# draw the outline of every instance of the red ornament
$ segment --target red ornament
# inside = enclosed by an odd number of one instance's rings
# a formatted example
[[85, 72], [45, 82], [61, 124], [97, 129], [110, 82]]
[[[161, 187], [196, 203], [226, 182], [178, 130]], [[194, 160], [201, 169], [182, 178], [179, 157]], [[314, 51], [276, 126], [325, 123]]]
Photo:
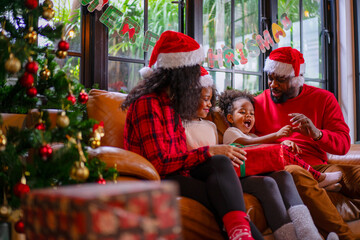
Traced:
[[69, 50], [69, 43], [63, 40], [61, 40], [58, 44], [58, 49], [62, 51], [66, 51]]
[[34, 78], [31, 73], [25, 72], [21, 78], [20, 79], [20, 85], [24, 87], [28, 88], [32, 87], [34, 82]]
[[88, 100], [88, 94], [84, 91], [86, 90], [83, 90], [79, 93], [78, 100], [81, 104], [85, 104]]
[[46, 128], [44, 123], [39, 123], [35, 125], [35, 128], [42, 131], [45, 131]]
[[27, 89], [26, 92], [27, 95], [32, 98], [33, 96], [34, 98], [37, 94], [37, 89], [35, 87], [31, 87]]
[[29, 9], [31, 10], [37, 8], [38, 4], [38, 0], [25, 0], [25, 6]]
[[25, 67], [26, 71], [33, 74], [37, 74], [38, 69], [38, 65], [37, 62], [33, 61], [29, 62], [28, 62]]
[[26, 184], [20, 182], [18, 183], [14, 186], [13, 192], [14, 190], [14, 195], [18, 197], [20, 197], [24, 194], [29, 192], [30, 190], [29, 186]]
[[97, 181], [98, 184], [106, 184], [106, 180], [102, 177], [100, 177]]
[[17, 233], [25, 233], [25, 227], [24, 223], [22, 219], [21, 219], [15, 223], [15, 226], [14, 226]]
[[67, 97], [66, 96], [67, 100], [70, 100], [68, 101], [72, 102], [72, 104], [75, 104], [76, 100], [76, 97], [71, 93], [69, 93]]
[[42, 158], [44, 161], [48, 159], [50, 157], [51, 157], [53, 150], [50, 145], [51, 144], [45, 144], [39, 148], [39, 153]]

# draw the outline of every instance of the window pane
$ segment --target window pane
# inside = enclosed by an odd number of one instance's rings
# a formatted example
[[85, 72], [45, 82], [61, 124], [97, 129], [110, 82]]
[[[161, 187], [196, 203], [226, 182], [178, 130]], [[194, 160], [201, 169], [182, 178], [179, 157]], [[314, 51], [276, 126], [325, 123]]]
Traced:
[[[52, 0], [53, 4], [52, 8], [55, 13], [54, 17], [49, 21], [48, 21], [41, 17], [39, 19], [39, 27], [43, 27], [47, 25], [54, 27], [54, 25], [58, 23], [62, 23], [65, 25], [64, 31], [64, 35], [65, 39], [70, 45], [69, 51], [81, 52], [81, 28], [80, 30], [81, 22], [81, 11], [80, 4], [79, 0]], [[46, 38], [39, 34], [38, 37], [38, 44], [42, 47], [48, 45], [57, 50], [58, 41], [54, 43], [50, 41]], [[40, 4], [44, 3], [42, 0]]]
[[320, 88], [326, 89], [324, 88], [326, 87], [324, 83], [320, 82], [310, 81], [306, 81], [306, 84]]
[[[206, 54], [210, 47], [215, 52], [216, 49], [220, 49], [224, 46], [231, 48], [231, 1], [223, 0], [204, 0], [203, 11], [203, 47]], [[215, 62], [215, 68], [219, 68], [217, 62]], [[206, 62], [203, 66], [207, 66]]]
[[[109, 29], [109, 42], [108, 40], [109, 55], [113, 56], [134, 58], [143, 59], [144, 53], [142, 49], [143, 39], [144, 9], [143, 2], [145, 2], [140, 0], [136, 0], [130, 1], [122, 0], [120, 1], [109, 1], [111, 5], [122, 12], [123, 16], [117, 21], [118, 25], [112, 29]], [[118, 32], [122, 22], [128, 17], [135, 21], [140, 27], [140, 31], [139, 34], [136, 34], [136, 40], [134, 43], [130, 42], [128, 33], [124, 37], [124, 39], [120, 39]], [[129, 28], [133, 28], [130, 25]]]
[[108, 63], [108, 80], [109, 78], [108, 89], [110, 91], [118, 91], [122, 90], [126, 92], [129, 92], [138, 82], [140, 78], [139, 71], [143, 66], [142, 64], [128, 63], [124, 62], [110, 61]]
[[241, 74], [235, 74], [235, 79], [234, 88], [240, 90], [248, 90], [252, 93], [259, 91], [259, 85], [260, 77], [255, 75]]
[[[164, 0], [149, 0], [148, 21], [148, 30], [149, 30], [159, 35], [163, 32], [167, 30], [179, 31], [178, 20], [178, 3], [172, 3], [172, 1]], [[148, 60], [151, 55], [153, 47], [150, 46], [147, 57]]]
[[320, 37], [321, 29], [321, 11], [320, 2], [307, 0], [303, 2], [303, 27], [303, 53], [306, 64], [306, 72], [305, 76], [309, 78], [322, 79], [321, 58], [322, 60], [321, 47], [321, 41]]
[[209, 71], [209, 74], [213, 77], [216, 88], [219, 93], [223, 92], [227, 87], [231, 87], [231, 73], [221, 72]]
[[[246, 1], [240, 0], [236, 0], [235, 3], [235, 42], [234, 46], [239, 43], [241, 43], [245, 46], [247, 39], [252, 39], [254, 34], [254, 36], [258, 34], [263, 35], [259, 31], [259, 24], [258, 17], [259, 19], [258, 4], [258, 0], [252, 0]], [[235, 69], [238, 69], [250, 71], [259, 71], [259, 58], [261, 55], [255, 58], [253, 57], [248, 57], [244, 48], [244, 53], [248, 60], [246, 64], [235, 65]], [[240, 59], [239, 55], [238, 57], [237, 59]], [[239, 54], [237, 51], [237, 56]]]
[[[278, 44], [279, 47], [288, 46], [290, 46], [299, 50], [300, 50], [300, 27], [299, 6], [299, 0], [278, 0], [278, 14], [279, 18], [281, 17], [283, 13], [286, 13], [289, 18], [292, 22], [292, 27], [288, 30], [284, 30], [286, 34], [286, 36], [284, 39], [281, 35], [280, 37], [280, 41]], [[282, 26], [280, 22], [280, 26]]]
[[80, 58], [78, 57], [71, 57], [69, 56], [64, 59], [62, 59], [56, 58], [56, 62], [58, 63], [60, 69], [66, 73], [68, 78], [79, 81], [80, 71]]

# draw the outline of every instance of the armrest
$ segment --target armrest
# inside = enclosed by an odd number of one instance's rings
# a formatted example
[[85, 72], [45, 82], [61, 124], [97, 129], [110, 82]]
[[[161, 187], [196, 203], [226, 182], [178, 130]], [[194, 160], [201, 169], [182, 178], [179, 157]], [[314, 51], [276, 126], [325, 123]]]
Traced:
[[352, 144], [349, 151], [346, 155], [338, 155], [328, 154], [328, 163], [333, 164], [353, 165], [360, 165], [360, 144]]
[[105, 162], [108, 167], [114, 167], [115, 163], [120, 176], [124, 175], [126, 176], [130, 176], [146, 180], [160, 180], [160, 177], [153, 165], [147, 160], [141, 156], [137, 154], [127, 150], [115, 147], [104, 146], [94, 149], [88, 149], [89, 158], [96, 157]]

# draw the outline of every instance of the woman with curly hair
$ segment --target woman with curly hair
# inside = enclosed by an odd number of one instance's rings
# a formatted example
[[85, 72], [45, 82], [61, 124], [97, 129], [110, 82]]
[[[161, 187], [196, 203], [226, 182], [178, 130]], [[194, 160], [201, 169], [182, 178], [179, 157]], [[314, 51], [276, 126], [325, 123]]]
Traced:
[[180, 187], [180, 194], [198, 201], [212, 211], [217, 218], [223, 224], [229, 239], [263, 239], [261, 234], [249, 220], [245, 212], [245, 207], [241, 185], [233, 167], [243, 163], [246, 153], [242, 149], [227, 145], [204, 146], [187, 152], [185, 131], [180, 120], [190, 120], [195, 116], [197, 107], [193, 102], [198, 102], [201, 93], [200, 78], [200, 64], [204, 59], [204, 52], [198, 43], [193, 39], [181, 33], [170, 31], [166, 31], [161, 35], [154, 48], [149, 63], [149, 67], [143, 68], [139, 73], [145, 78], [128, 95], [122, 106], [123, 109], [128, 109], [124, 133], [124, 148], [139, 154], [149, 160], [154, 166], [162, 179], [169, 179], [177, 181]]
[[[295, 236], [299, 239], [323, 239], [315, 226], [308, 209], [303, 203], [297, 190], [291, 174], [285, 171], [277, 171], [257, 176], [250, 176], [241, 178], [241, 182], [244, 192], [254, 195], [260, 202], [263, 207], [265, 216], [271, 229], [274, 233], [275, 239], [296, 239]], [[230, 126], [224, 133], [223, 140], [224, 144], [238, 143], [244, 145], [264, 143], [271, 143], [280, 138], [288, 136], [291, 132], [291, 126], [287, 125], [274, 133], [260, 137], [250, 132], [255, 122], [254, 111], [254, 99], [253, 95], [246, 91], [232, 90], [227, 90], [219, 96], [219, 106], [223, 114]], [[284, 142], [284, 156], [288, 163], [303, 166], [303, 160], [292, 154], [290, 146], [294, 149], [298, 146]], [[335, 233], [330, 233], [327, 239], [339, 239]]]

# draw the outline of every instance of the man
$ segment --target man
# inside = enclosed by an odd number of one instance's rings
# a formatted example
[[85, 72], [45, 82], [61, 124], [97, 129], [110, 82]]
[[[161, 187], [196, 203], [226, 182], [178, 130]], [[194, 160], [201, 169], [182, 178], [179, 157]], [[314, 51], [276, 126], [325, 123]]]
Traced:
[[[290, 47], [283, 47], [272, 51], [265, 63], [264, 71], [268, 73], [268, 82], [269, 88], [255, 98], [255, 116], [257, 120], [255, 124], [255, 134], [260, 135], [265, 135], [276, 131], [285, 125], [292, 124], [294, 133], [285, 139], [293, 140], [302, 150], [300, 156], [316, 170], [324, 172], [342, 171], [344, 177], [341, 192], [351, 193], [350, 197], [360, 198], [360, 185], [356, 179], [360, 179], [360, 166], [327, 165], [327, 153], [342, 155], [346, 154], [350, 147], [349, 128], [345, 122], [339, 105], [333, 94], [325, 90], [304, 84], [305, 63], [302, 54], [298, 51]], [[299, 192], [304, 202], [309, 208], [315, 223], [322, 232], [328, 233], [333, 231], [337, 233], [341, 239], [354, 239], [353, 234], [334, 206], [323, 188], [319, 188], [318, 183], [309, 172], [298, 166], [289, 165], [285, 169], [292, 173]], [[277, 141], [282, 142], [283, 138]]]

